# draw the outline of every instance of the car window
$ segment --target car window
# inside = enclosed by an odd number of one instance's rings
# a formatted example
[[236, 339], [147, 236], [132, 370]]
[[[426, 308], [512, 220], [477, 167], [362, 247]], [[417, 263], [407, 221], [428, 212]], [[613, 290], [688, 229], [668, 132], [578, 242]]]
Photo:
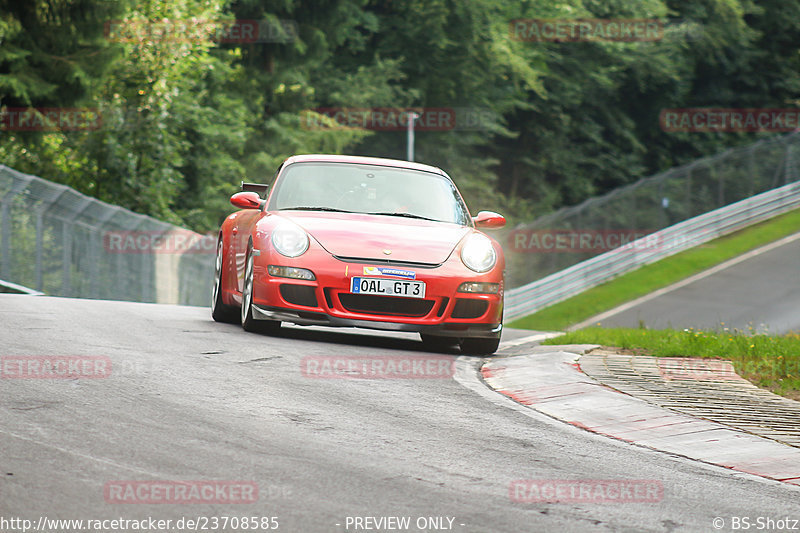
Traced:
[[429, 172], [383, 166], [342, 163], [292, 163], [276, 183], [276, 188], [270, 200], [269, 210], [302, 209], [315, 209], [414, 217], [465, 225], [469, 224], [469, 214], [452, 181], [445, 177]]

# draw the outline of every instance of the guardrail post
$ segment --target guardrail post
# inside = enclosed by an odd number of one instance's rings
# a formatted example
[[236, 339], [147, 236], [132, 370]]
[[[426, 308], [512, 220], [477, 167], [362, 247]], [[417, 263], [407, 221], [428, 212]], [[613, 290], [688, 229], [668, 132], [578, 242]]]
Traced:
[[686, 205], [685, 218], [691, 218], [693, 213], [692, 190], [692, 174], [694, 166], [695, 165], [691, 165], [687, 170], [686, 181]]
[[69, 217], [63, 217], [62, 236], [62, 296], [72, 296], [72, 266], [73, 256], [72, 252], [73, 246], [73, 233], [75, 220], [79, 217], [92, 202], [92, 199], [88, 197], [83, 197], [81, 204]]
[[784, 167], [784, 184], [791, 183], [797, 179], [797, 173], [795, 169], [794, 159], [793, 154], [793, 145], [787, 146], [785, 158], [786, 160]]
[[111, 206], [106, 206], [107, 213], [101, 217], [96, 223], [92, 225], [91, 230], [94, 237], [91, 240], [89, 247], [91, 282], [91, 293], [93, 298], [102, 298], [99, 291], [99, 279], [100, 275], [99, 266], [101, 251], [103, 240], [103, 231], [106, 227], [107, 222], [110, 220], [119, 212], [120, 208]]
[[[151, 301], [150, 290], [150, 281], [145, 273], [144, 265], [153, 261], [152, 257], [148, 254], [140, 253], [126, 258], [126, 265], [130, 266], [135, 261], [139, 261], [139, 268], [137, 269], [139, 273], [139, 294], [135, 301], [146, 302]], [[140, 215], [138, 221], [134, 226], [125, 229], [138, 232], [141, 225], [148, 220], [146, 216]], [[130, 291], [131, 299], [133, 299], [133, 291]], [[118, 259], [118, 266], [120, 265]]]
[[11, 223], [9, 213], [9, 209], [11, 202], [16, 194], [10, 192], [4, 196], [0, 210], [0, 225], [2, 228], [2, 242], [0, 250], [0, 258], [2, 261], [0, 264], [0, 278], [10, 281], [11, 263]]
[[61, 185], [62, 191], [49, 200], [43, 200], [36, 210], [36, 255], [35, 270], [36, 290], [43, 293], [43, 269], [44, 229], [44, 218], [49, 209], [70, 189]]
[[2, 243], [0, 243], [0, 254], [2, 254], [2, 260], [0, 263], [0, 277], [6, 281], [10, 281], [12, 260], [11, 253], [12, 224], [10, 214], [10, 208], [14, 198], [24, 190], [32, 180], [32, 178], [23, 174], [8, 171], [7, 167], [3, 167], [2, 171], [12, 175], [12, 179], [17, 183], [4, 195], [0, 209], [0, 224], [2, 224]]
[[37, 291], [42, 291], [43, 287], [43, 270], [42, 266], [43, 256], [43, 226], [44, 208], [37, 210], [36, 217], [36, 235], [35, 268], [35, 287]]

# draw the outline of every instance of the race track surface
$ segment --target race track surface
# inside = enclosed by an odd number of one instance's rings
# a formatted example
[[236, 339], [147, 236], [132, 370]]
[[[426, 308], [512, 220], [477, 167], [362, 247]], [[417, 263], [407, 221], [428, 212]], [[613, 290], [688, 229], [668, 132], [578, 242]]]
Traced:
[[[98, 379], [34, 379], [4, 376], [0, 383], [0, 517], [38, 521], [40, 517], [70, 519], [171, 519], [230, 516], [277, 517], [280, 532], [399, 531], [517, 532], [526, 531], [713, 531], [713, 518], [722, 517], [728, 532], [732, 517], [800, 518], [800, 492], [792, 487], [600, 437], [537, 414], [521, 413], [505, 396], [479, 394], [451, 376], [428, 379], [324, 379], [304, 376], [300, 369], [305, 356], [354, 356], [396, 360], [431, 356], [413, 335], [288, 328], [277, 338], [243, 332], [238, 326], [212, 323], [208, 309], [172, 306], [0, 294], [0, 356], [97, 356], [110, 358], [112, 372]], [[111, 503], [103, 487], [129, 481], [233, 481], [257, 485], [258, 500], [243, 504]], [[658, 500], [642, 503], [609, 500], [525, 504], [511, 500], [509, 488], [513, 480], [591, 480], [657, 483], [664, 488]], [[354, 527], [356, 517], [411, 517], [409, 529]], [[416, 528], [418, 519], [447, 516], [441, 527]], [[458, 360], [458, 371], [470, 365]]]
[[800, 332], [800, 239], [756, 256], [709, 276], [635, 306], [602, 320], [603, 327], [638, 327], [641, 323], [650, 328], [671, 328], [720, 329], [725, 327], [780, 334], [792, 331]]

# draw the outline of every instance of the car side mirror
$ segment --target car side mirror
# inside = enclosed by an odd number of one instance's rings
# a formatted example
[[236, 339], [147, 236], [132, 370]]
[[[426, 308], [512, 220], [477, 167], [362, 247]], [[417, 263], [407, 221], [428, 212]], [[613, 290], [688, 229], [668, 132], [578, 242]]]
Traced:
[[230, 199], [231, 204], [242, 209], [260, 209], [262, 205], [262, 201], [257, 193], [249, 191], [235, 193]]
[[506, 218], [497, 213], [489, 211], [480, 211], [473, 219], [476, 228], [497, 229], [504, 227], [506, 223]]

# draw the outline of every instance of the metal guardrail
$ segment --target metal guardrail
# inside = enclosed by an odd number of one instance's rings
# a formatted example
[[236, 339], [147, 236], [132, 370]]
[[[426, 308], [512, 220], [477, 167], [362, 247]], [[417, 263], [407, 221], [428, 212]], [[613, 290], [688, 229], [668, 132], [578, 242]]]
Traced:
[[21, 294], [34, 295], [39, 296], [44, 294], [44, 293], [30, 289], [30, 288], [2, 280], [0, 280], [0, 293], [8, 293]]
[[622, 274], [751, 225], [800, 207], [800, 180], [740, 201], [681, 222], [531, 283], [507, 291], [505, 297], [505, 320], [514, 320], [564, 300]]
[[69, 187], [19, 172], [0, 164], [0, 278], [50, 295], [71, 297], [209, 306], [215, 246], [164, 248], [163, 243], [185, 243], [189, 241], [206, 244], [211, 239], [195, 233], [84, 195]]
[[[564, 208], [497, 233], [506, 252], [507, 286], [511, 288], [522, 287], [597, 256], [629, 241], [759, 194], [800, 180], [800, 132], [766, 138], [679, 166], [619, 188], [601, 196], [591, 198], [577, 205]], [[597, 238], [598, 246], [583, 246], [583, 237]], [[556, 237], [561, 239], [560, 246], [551, 246]]]
[[[533, 253], [517, 250], [515, 241], [505, 241], [507, 277], [505, 319], [512, 320], [558, 302], [623, 273], [799, 206], [800, 164], [794, 154], [800, 150], [800, 132], [762, 140], [649, 177], [573, 207], [564, 208], [511, 231], [548, 232], [551, 237], [563, 231], [614, 232], [634, 231], [649, 236], [602, 254], [581, 249], [568, 253]], [[50, 295], [208, 306], [215, 248], [213, 239], [98, 200], [61, 185], [0, 165], [0, 278]], [[178, 249], [187, 239], [203, 243], [202, 247]], [[165, 251], [160, 242], [171, 242], [176, 248]], [[132, 240], [135, 246], [114, 247]], [[140, 238], [146, 246], [138, 247]]]

